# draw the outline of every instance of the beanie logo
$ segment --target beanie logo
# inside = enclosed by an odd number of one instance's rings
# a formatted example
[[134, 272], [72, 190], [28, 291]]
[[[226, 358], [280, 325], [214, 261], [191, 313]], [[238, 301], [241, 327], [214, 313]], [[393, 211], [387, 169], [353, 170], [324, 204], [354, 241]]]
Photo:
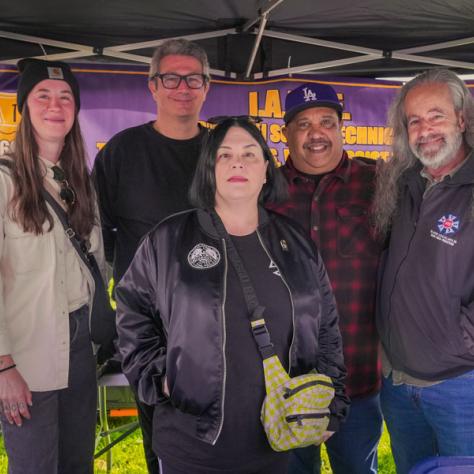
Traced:
[[309, 88], [306, 87], [302, 89], [304, 94], [304, 96], [303, 98], [305, 102], [316, 101], [317, 99], [316, 93], [314, 92]]
[[50, 79], [63, 80], [64, 80], [64, 77], [62, 69], [59, 67], [47, 67], [47, 69], [48, 75]]

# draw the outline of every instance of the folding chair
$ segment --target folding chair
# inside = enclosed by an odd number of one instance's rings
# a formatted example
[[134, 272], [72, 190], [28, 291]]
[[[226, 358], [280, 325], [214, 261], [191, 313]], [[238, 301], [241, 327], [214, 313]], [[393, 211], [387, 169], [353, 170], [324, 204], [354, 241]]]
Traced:
[[441, 456], [439, 457], [431, 457], [419, 462], [410, 470], [410, 474], [474, 474], [474, 456], [463, 457], [449, 456]]
[[[135, 431], [139, 426], [138, 420], [136, 421], [110, 429], [109, 426], [107, 402], [107, 389], [111, 387], [130, 387], [126, 378], [122, 373], [113, 373], [102, 375], [98, 380], [98, 400], [99, 422], [99, 427], [97, 432], [95, 446], [96, 452], [94, 458], [96, 459], [106, 453], [107, 474], [110, 472], [112, 465], [112, 453], [111, 448], [120, 442]], [[97, 449], [102, 439], [105, 439], [106, 446], [98, 451]], [[122, 432], [117, 438], [112, 441], [111, 434], [117, 432]]]

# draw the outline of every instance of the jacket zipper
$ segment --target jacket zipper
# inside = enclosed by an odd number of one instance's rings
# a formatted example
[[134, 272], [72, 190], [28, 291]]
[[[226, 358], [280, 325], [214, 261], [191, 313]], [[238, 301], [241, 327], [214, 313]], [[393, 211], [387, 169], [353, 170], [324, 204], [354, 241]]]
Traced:
[[332, 388], [333, 386], [331, 383], [323, 381], [315, 380], [314, 381], [310, 381], [292, 389], [286, 388], [285, 389], [285, 393], [284, 393], [282, 398], [287, 399], [305, 389], [313, 386], [320, 385]]
[[[392, 285], [390, 291], [389, 302], [388, 319], [388, 323], [386, 326], [388, 333], [388, 351], [385, 352], [388, 360], [388, 353], [392, 353], [392, 349], [393, 331], [391, 330], [392, 310], [392, 300], [394, 291], [396, 286], [399, 279], [399, 275], [402, 270], [410, 252], [413, 241], [418, 231], [418, 223], [422, 214], [422, 210], [424, 202], [422, 199], [418, 210], [418, 214], [414, 223], [414, 229], [409, 239], [408, 244], [406, 247], [405, 254], [399, 263], [397, 267]], [[391, 374], [393, 375], [393, 367], [391, 367]], [[410, 192], [411, 197], [413, 197]]]
[[308, 414], [301, 414], [289, 415], [285, 417], [285, 419], [288, 423], [295, 422], [299, 425], [301, 426], [304, 419], [318, 419], [327, 417], [330, 413], [328, 410], [327, 412], [323, 413], [317, 413], [319, 414], [314, 413]]
[[215, 438], [212, 443], [213, 447], [215, 445], [221, 433], [223, 427], [224, 419], [224, 411], [226, 379], [226, 359], [225, 355], [226, 341], [226, 331], [225, 308], [227, 288], [227, 278], [228, 266], [227, 251], [226, 246], [225, 239], [222, 239], [223, 248], [224, 252], [224, 273], [223, 292], [223, 296], [221, 309], [222, 315], [222, 325], [223, 335], [222, 352], [224, 368], [224, 372], [222, 390], [221, 414], [221, 418], [219, 426], [218, 431]]
[[279, 273], [282, 280], [288, 291], [290, 299], [292, 316], [292, 337], [289, 350], [288, 369], [288, 374], [291, 375], [291, 356], [295, 335], [295, 315], [294, 304], [292, 294], [290, 288], [283, 275], [275, 260], [271, 255], [267, 249], [265, 245], [257, 227], [256, 232], [260, 243], [265, 252], [270, 260], [274, 263]]

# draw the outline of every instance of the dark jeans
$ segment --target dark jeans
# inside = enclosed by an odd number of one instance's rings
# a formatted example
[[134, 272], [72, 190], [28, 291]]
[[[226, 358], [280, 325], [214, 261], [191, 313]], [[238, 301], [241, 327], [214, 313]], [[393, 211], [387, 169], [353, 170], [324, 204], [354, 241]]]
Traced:
[[[382, 430], [382, 418], [379, 395], [372, 396], [353, 400], [350, 408], [350, 412], [346, 422], [341, 425], [340, 429], [325, 443], [333, 474], [371, 474], [377, 472], [377, 449]], [[310, 446], [306, 448], [296, 449], [291, 453], [288, 474], [318, 474], [321, 469], [320, 447]]]
[[68, 385], [66, 389], [41, 392], [32, 392], [33, 405], [30, 409], [31, 420], [23, 420], [22, 426], [10, 425], [2, 415], [2, 427], [9, 464], [8, 474], [92, 474], [97, 408], [96, 362], [93, 354], [88, 325], [88, 308], [85, 306], [70, 314], [70, 356]]

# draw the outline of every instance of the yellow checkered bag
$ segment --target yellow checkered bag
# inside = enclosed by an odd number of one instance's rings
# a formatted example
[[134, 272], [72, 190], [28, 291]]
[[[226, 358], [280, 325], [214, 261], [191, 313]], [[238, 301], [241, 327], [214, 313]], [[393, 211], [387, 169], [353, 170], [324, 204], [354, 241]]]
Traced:
[[330, 412], [329, 407], [335, 392], [331, 379], [324, 375], [312, 373], [292, 378], [286, 373], [276, 353], [264, 318], [265, 308], [259, 304], [252, 282], [236, 249], [217, 213], [211, 212], [211, 218], [218, 234], [226, 243], [228, 256], [239, 278], [246, 303], [252, 333], [263, 361], [266, 390], [266, 396], [262, 406], [261, 418], [270, 446], [276, 451], [284, 451], [313, 444], [320, 444], [329, 423]]
[[322, 437], [328, 426], [330, 413], [329, 406], [334, 397], [334, 388], [331, 380], [328, 376], [316, 373], [311, 373], [291, 378], [284, 369], [277, 354], [263, 360], [266, 389], [266, 396], [261, 409], [261, 421], [263, 425], [270, 445], [274, 451], [284, 451], [300, 447], [304, 447], [314, 444], [319, 445], [322, 441]]

